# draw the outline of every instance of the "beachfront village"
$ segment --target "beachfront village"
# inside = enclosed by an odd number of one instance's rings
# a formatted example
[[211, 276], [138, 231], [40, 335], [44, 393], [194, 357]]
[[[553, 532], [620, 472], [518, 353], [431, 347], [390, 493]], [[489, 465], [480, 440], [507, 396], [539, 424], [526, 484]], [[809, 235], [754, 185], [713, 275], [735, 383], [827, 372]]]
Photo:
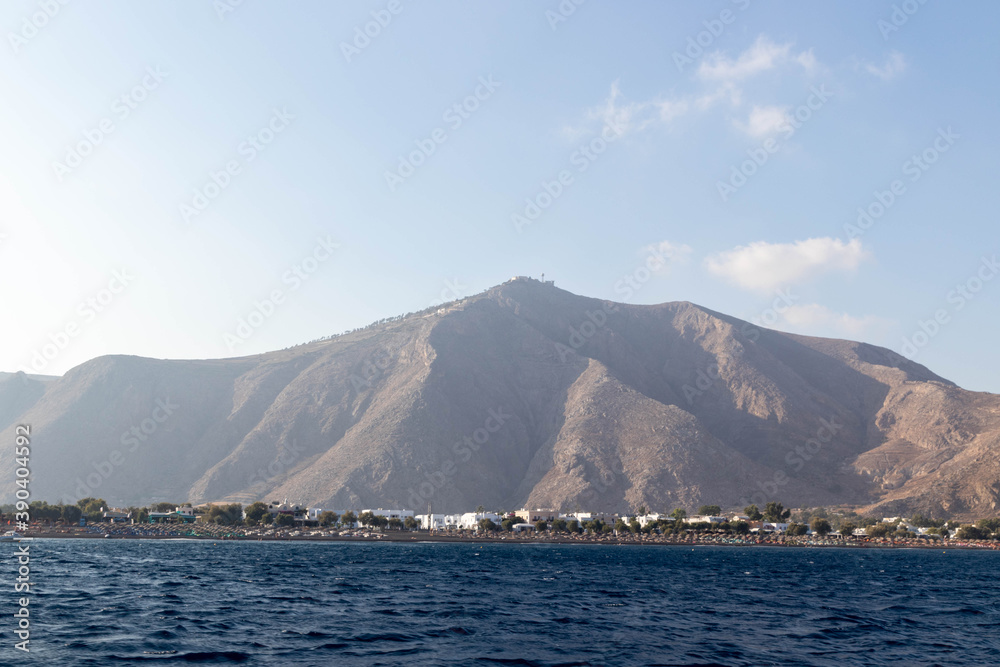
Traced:
[[[984, 542], [993, 547], [1000, 546], [1000, 518], [983, 518], [969, 524], [930, 518], [918, 514], [908, 518], [861, 516], [849, 510], [834, 511], [823, 508], [793, 510], [773, 501], [760, 508], [752, 504], [741, 511], [725, 512], [718, 506], [704, 505], [690, 515], [682, 507], [663, 514], [640, 507], [627, 514], [525, 508], [514, 511], [488, 511], [480, 505], [475, 511], [451, 514], [417, 514], [414, 510], [373, 508], [331, 509], [305, 506], [284, 501], [200, 505], [160, 503], [140, 508], [111, 508], [101, 499], [85, 498], [72, 505], [51, 505], [38, 501], [29, 504], [30, 532], [88, 534], [129, 537], [183, 536], [262, 539], [287, 538], [380, 538], [429, 535], [476, 539], [562, 539], [666, 542], [689, 541], [705, 543], [792, 543], [803, 540], [929, 544], [945, 541]], [[4, 506], [2, 519], [11, 525], [14, 506]]]

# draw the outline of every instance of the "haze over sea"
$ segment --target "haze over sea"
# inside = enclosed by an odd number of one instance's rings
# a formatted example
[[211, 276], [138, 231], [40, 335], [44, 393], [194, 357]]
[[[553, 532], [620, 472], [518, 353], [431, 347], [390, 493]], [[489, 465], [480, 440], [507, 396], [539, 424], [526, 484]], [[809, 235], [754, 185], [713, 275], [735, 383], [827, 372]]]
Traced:
[[[72, 665], [152, 664], [349, 665], [890, 665], [961, 665], [997, 663], [999, 612], [998, 553], [977, 551], [547, 545], [68, 540], [35, 540], [32, 544], [32, 577], [38, 584], [32, 599], [32, 652], [17, 655], [17, 664]], [[5, 660], [16, 652], [7, 646]]]

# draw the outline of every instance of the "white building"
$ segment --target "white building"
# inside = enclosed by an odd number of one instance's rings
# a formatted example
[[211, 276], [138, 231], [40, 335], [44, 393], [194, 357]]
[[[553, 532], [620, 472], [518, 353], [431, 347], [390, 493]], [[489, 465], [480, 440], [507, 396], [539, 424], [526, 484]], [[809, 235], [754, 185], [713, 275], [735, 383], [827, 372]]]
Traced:
[[458, 522], [459, 529], [478, 529], [479, 521], [483, 519], [489, 519], [499, 526], [501, 519], [498, 514], [487, 512], [479, 513], [474, 512], [462, 514]]
[[415, 517], [420, 523], [422, 529], [429, 530], [457, 529], [461, 521], [462, 515], [452, 514], [422, 514]]
[[690, 517], [685, 518], [684, 522], [688, 524], [699, 523], [721, 524], [729, 520], [725, 517], [719, 516], [695, 515]]
[[636, 519], [643, 528], [650, 523], [654, 523], [660, 520], [674, 521], [675, 519], [666, 515], [662, 515], [657, 513], [650, 513], [645, 515], [637, 516]]
[[389, 519], [396, 519], [403, 520], [414, 517], [414, 511], [398, 509], [385, 509], [380, 508], [376, 509], [365, 509], [360, 512], [363, 513], [368, 512], [375, 516], [380, 516]]

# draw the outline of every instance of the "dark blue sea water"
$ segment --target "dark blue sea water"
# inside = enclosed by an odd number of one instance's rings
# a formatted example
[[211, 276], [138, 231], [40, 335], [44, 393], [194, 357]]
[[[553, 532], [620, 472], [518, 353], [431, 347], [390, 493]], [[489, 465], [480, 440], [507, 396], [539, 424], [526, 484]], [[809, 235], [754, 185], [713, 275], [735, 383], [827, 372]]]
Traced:
[[[573, 545], [198, 542], [194, 541], [36, 540], [32, 544], [31, 654], [14, 651], [13, 617], [5, 613], [0, 665], [246, 664], [251, 665], [962, 665], [1000, 665], [1000, 556], [999, 552]], [[0, 605], [12, 613], [16, 600], [11, 585], [4, 585]], [[14, 577], [13, 545], [4, 544], [7, 582]]]

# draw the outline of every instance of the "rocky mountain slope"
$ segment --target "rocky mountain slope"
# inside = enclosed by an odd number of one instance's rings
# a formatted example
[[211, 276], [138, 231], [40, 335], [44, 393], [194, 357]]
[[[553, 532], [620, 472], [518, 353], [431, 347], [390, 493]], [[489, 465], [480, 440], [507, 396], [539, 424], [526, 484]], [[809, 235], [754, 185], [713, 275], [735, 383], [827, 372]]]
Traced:
[[[696, 508], [701, 502], [733, 507], [776, 499], [794, 506], [849, 504], [887, 512], [918, 511], [939, 515], [995, 514], [1000, 496], [1000, 396], [965, 391], [889, 350], [855, 342], [798, 336], [769, 330], [684, 302], [636, 307], [581, 297], [535, 280], [517, 279], [465, 300], [334, 338], [254, 357], [201, 361], [168, 361], [116, 356], [94, 359], [47, 383], [20, 374], [0, 376], [0, 441], [11, 443], [16, 422], [33, 425], [32, 497], [52, 502], [94, 495], [121, 504], [168, 500], [252, 500], [281, 498], [335, 509], [400, 506], [438, 511], [529, 506], [602, 510]], [[0, 458], [0, 496], [13, 498], [13, 456]]]

